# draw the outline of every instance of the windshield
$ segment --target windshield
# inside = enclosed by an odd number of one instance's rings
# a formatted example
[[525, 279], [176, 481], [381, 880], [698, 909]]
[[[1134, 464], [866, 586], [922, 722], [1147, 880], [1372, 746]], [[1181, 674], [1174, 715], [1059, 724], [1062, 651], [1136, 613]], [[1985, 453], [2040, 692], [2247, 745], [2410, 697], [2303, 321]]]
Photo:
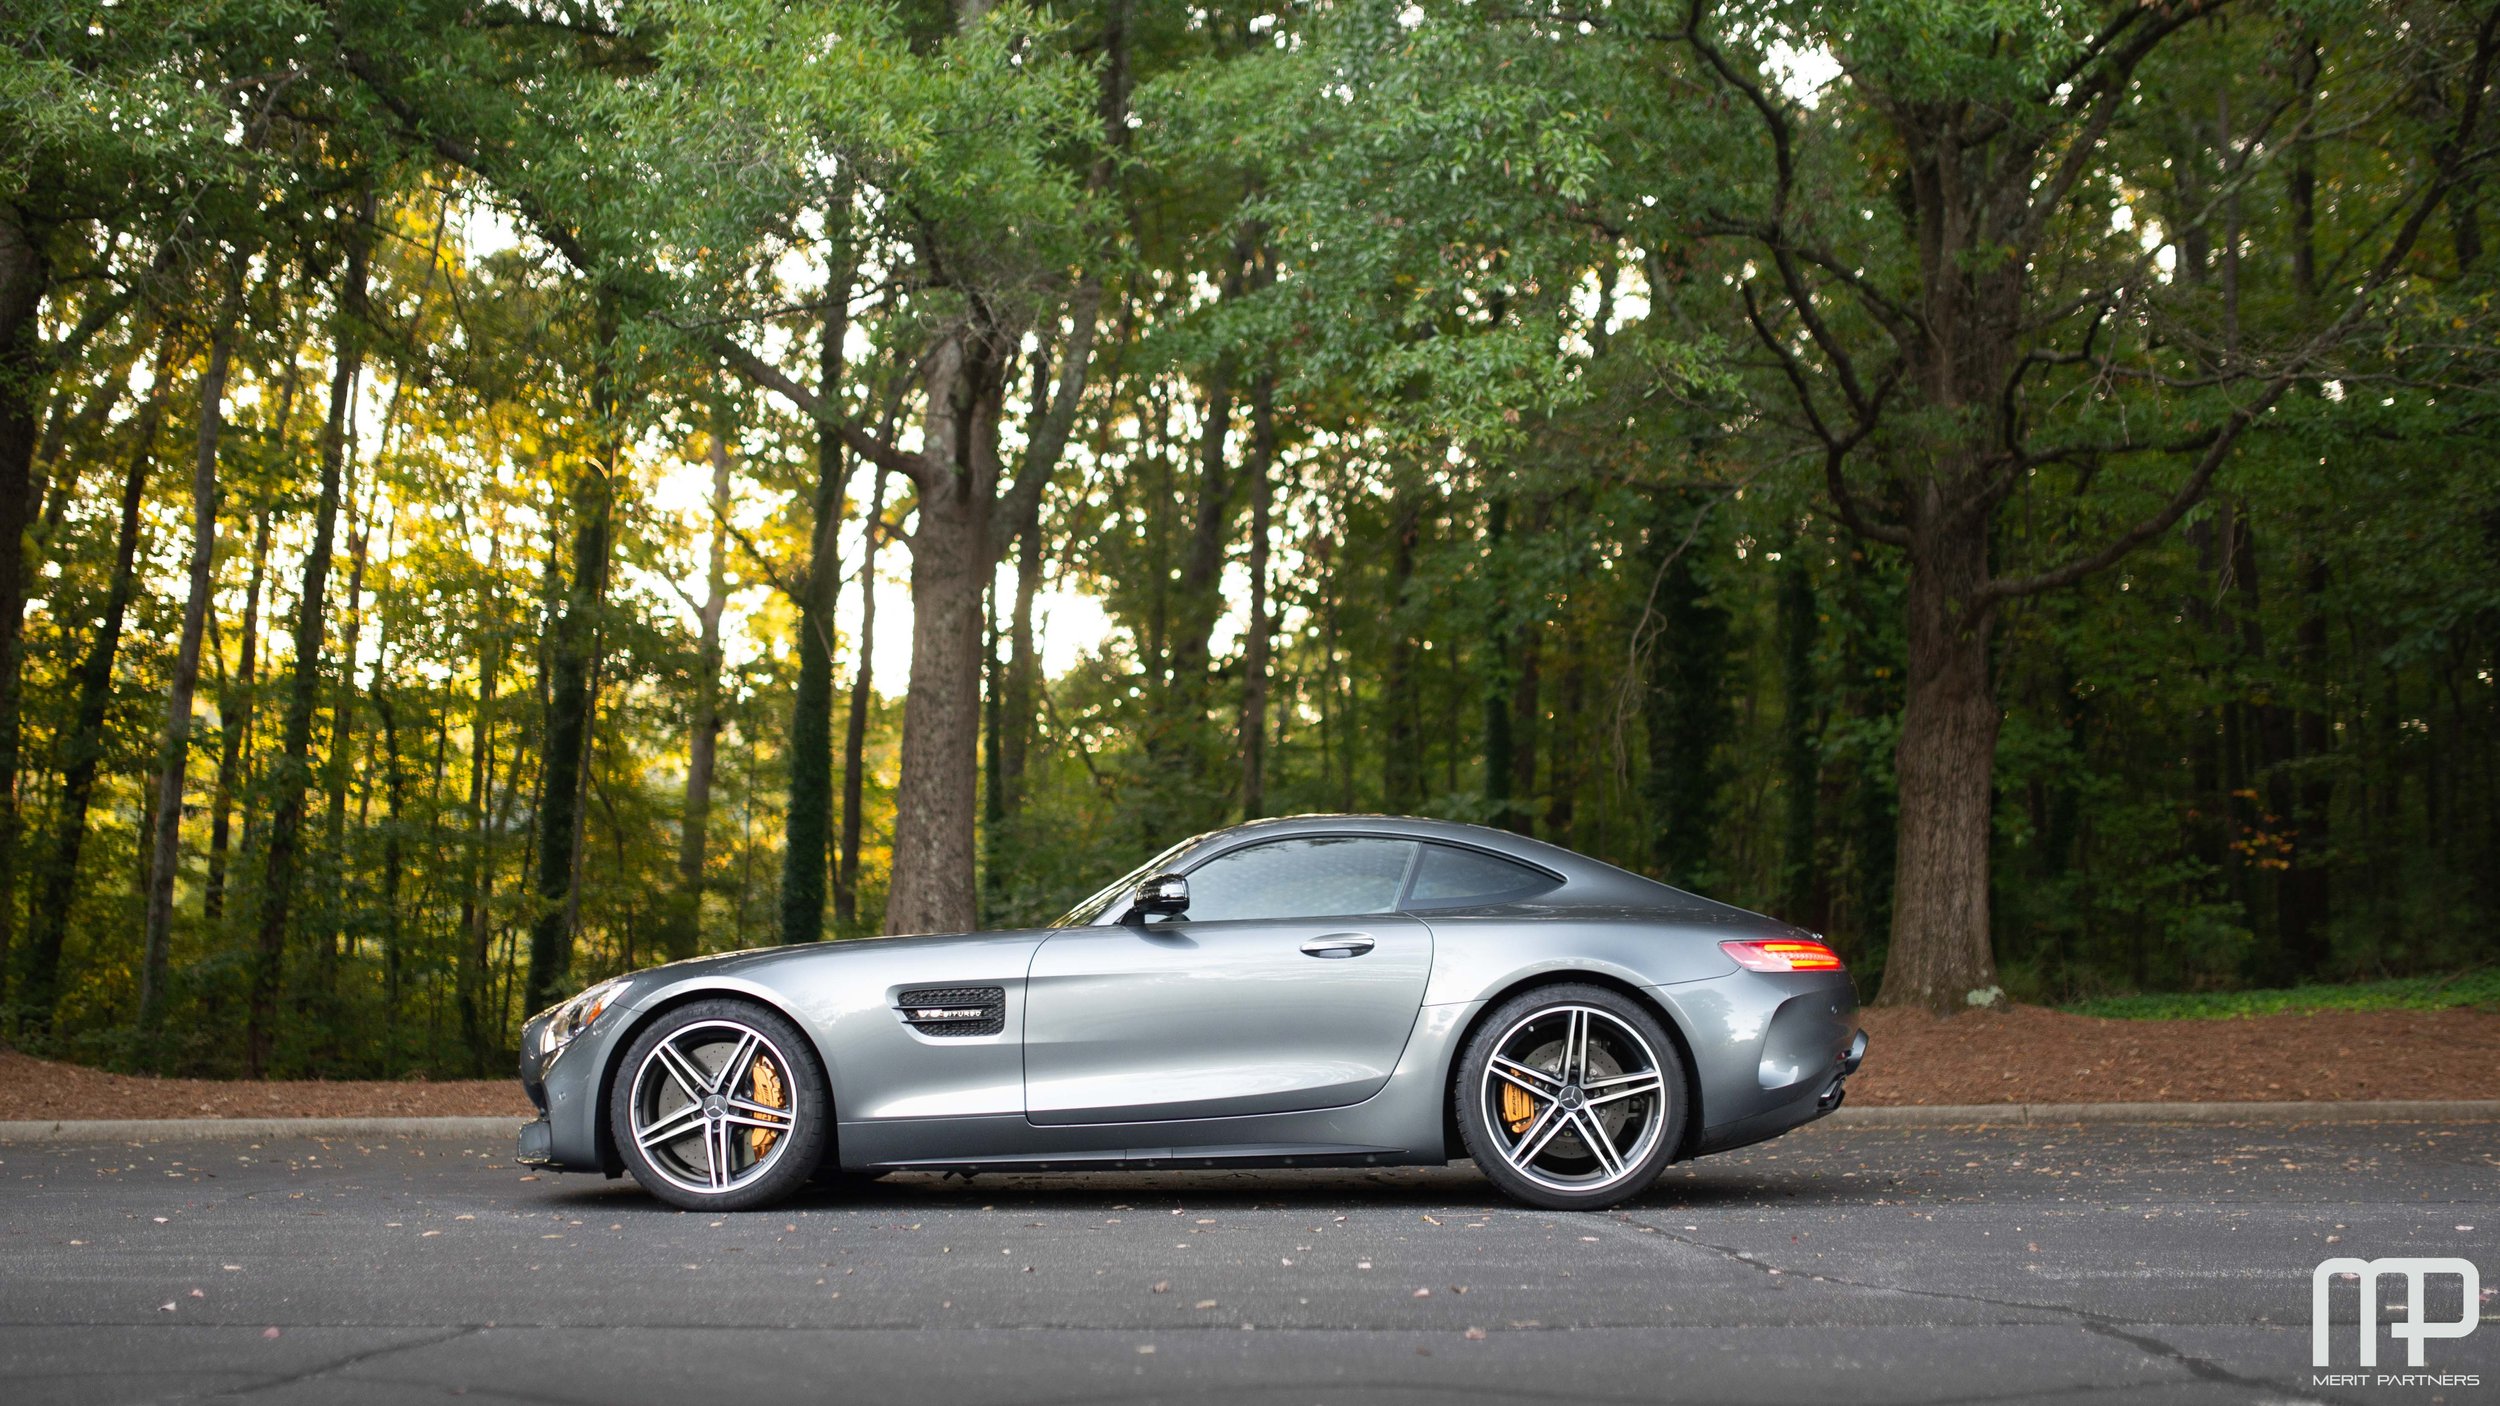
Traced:
[[1061, 928], [1088, 926], [1097, 921], [1115, 904], [1125, 901], [1138, 884], [1160, 872], [1178, 856], [1206, 837], [1201, 834], [1177, 843], [1085, 899], [1049, 926]]

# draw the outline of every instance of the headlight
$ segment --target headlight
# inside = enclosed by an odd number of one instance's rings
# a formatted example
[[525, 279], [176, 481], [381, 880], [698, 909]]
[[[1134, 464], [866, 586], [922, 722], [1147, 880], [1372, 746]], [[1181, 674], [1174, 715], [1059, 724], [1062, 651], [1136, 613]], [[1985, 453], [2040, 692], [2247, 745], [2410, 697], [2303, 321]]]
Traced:
[[540, 1032], [541, 1056], [551, 1058], [598, 1019], [624, 989], [625, 979], [621, 977], [595, 984], [553, 1009]]

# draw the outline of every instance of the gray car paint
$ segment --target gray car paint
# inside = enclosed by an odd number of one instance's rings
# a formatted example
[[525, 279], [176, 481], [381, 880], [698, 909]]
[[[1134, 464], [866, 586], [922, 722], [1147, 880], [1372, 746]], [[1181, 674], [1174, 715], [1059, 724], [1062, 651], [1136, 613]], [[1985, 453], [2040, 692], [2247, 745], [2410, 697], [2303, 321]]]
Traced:
[[[1789, 924], [1701, 898], [1547, 843], [1478, 826], [1397, 817], [1311, 816], [1251, 823], [1199, 838], [1159, 866], [1182, 876], [1236, 847], [1300, 835], [1388, 835], [1474, 848], [1546, 871], [1558, 884], [1529, 902], [1287, 922], [1125, 924], [1118, 904], [1085, 927], [816, 943], [699, 958], [636, 972], [593, 1025], [551, 1058], [540, 1049], [544, 1013], [525, 1028], [520, 1075], [544, 1117], [522, 1140], [527, 1160], [568, 1170], [621, 1170], [601, 1114], [616, 1062], [647, 1020], [667, 1007], [708, 996], [744, 996], [781, 1010], [813, 1041], [834, 1100], [838, 1162], [846, 1168], [1443, 1162], [1456, 1154], [1447, 1118], [1449, 1080], [1473, 1021], [1495, 1000], [1535, 982], [1591, 978], [1620, 985], [1653, 1003], [1686, 1045], [1697, 1103], [1686, 1153], [1720, 1150], [1771, 1136], [1829, 1111], [1855, 1035], [1855, 998], [1846, 974], [1746, 972], [1718, 948], [1725, 939], [1799, 936]], [[992, 1036], [929, 1035], [905, 1025], [895, 1005], [903, 989], [970, 985], [1004, 990], [1004, 1026]], [[1373, 950], [1353, 959], [1305, 956], [1303, 941], [1352, 930], [1374, 938]]]
[[[1056, 931], [1037, 951], [1026, 983], [1025, 1112], [1038, 1125], [1190, 1120], [1346, 1106], [1369, 1099], [1385, 1085], [1403, 1052], [1433, 966], [1433, 929], [1410, 915], [1380, 914], [1346, 918], [1120, 924]], [[1323, 958], [1304, 953], [1303, 945], [1332, 939], [1372, 941], [1361, 957]]]

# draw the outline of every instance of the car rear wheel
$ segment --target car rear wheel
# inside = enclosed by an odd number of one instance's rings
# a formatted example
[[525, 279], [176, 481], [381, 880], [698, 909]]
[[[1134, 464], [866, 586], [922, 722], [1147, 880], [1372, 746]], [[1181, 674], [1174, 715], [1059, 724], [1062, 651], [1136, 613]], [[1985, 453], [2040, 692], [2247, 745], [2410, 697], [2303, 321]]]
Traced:
[[626, 1054], [611, 1104], [611, 1127], [626, 1166], [648, 1191], [674, 1206], [701, 1210], [745, 1210], [769, 1206], [808, 1183], [826, 1150], [831, 1108], [826, 1082], [806, 1036], [784, 1016], [754, 1002], [714, 998], [670, 1010], [635, 1040]]
[[1465, 1051], [1453, 1087], [1456, 1115], [1467, 1151], [1487, 1177], [1509, 1196], [1530, 1205], [1559, 1210], [1601, 1209], [1635, 1196], [1655, 1182], [1681, 1144], [1690, 1103], [1683, 1063], [1663, 1023], [1641, 1003], [1610, 988], [1583, 984], [1538, 987], [1505, 1001], [1485, 1020]]

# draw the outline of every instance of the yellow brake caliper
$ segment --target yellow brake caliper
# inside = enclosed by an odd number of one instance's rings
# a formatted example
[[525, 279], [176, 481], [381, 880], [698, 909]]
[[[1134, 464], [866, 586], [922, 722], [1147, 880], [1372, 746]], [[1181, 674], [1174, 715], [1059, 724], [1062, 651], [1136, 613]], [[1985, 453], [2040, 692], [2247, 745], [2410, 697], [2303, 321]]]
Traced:
[[1502, 1090], [1502, 1110], [1504, 1118], [1514, 1135], [1522, 1133], [1530, 1126], [1534, 1112], [1534, 1105], [1529, 1095], [1517, 1085], [1505, 1084]]
[[[759, 1056], [751, 1067], [751, 1079], [755, 1101], [775, 1109], [787, 1108], [783, 1082], [767, 1059]], [[759, 1128], [748, 1130], [752, 1155], [760, 1162], [780, 1135], [777, 1131]]]

